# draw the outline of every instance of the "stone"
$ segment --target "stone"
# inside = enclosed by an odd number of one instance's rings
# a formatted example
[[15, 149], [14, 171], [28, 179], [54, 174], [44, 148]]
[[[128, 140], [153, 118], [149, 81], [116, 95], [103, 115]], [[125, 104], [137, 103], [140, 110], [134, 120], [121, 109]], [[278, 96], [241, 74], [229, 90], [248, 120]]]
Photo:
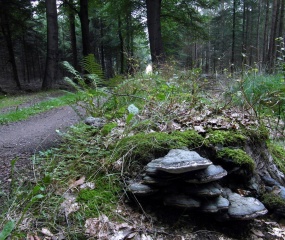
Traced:
[[169, 151], [169, 152], [166, 156], [162, 158], [158, 164], [157, 162], [157, 169], [163, 171], [170, 173], [177, 174], [179, 174], [192, 171], [206, 168], [213, 163], [209, 160], [200, 156], [197, 152], [187, 150], [179, 149], [173, 149]]
[[214, 182], [211, 183], [194, 185], [193, 186], [189, 184], [189, 185], [185, 187], [185, 193], [193, 195], [200, 197], [217, 197], [221, 195], [222, 193], [222, 188], [218, 183]]
[[229, 201], [221, 196], [219, 196], [219, 197], [211, 199], [207, 199], [207, 201], [203, 202], [201, 209], [201, 211], [208, 213], [215, 213], [223, 210], [227, 210], [229, 207]]
[[151, 195], [159, 191], [158, 190], [158, 189], [152, 187], [148, 185], [140, 183], [133, 183], [128, 186], [128, 190], [134, 194], [134, 195], [139, 196], [146, 196]]
[[200, 201], [189, 196], [184, 194], [169, 194], [171, 195], [166, 195], [164, 198], [164, 205], [168, 206], [172, 206], [186, 208], [199, 208], [201, 205]]
[[106, 122], [106, 119], [104, 118], [96, 118], [89, 116], [91, 117], [87, 117], [85, 120], [85, 124], [92, 126], [96, 128], [100, 128], [104, 126]]
[[268, 212], [264, 205], [258, 200], [252, 197], [244, 197], [236, 193], [231, 193], [233, 194], [229, 194], [229, 198], [228, 199], [230, 203], [230, 204], [228, 211], [228, 215], [233, 219], [240, 220], [249, 220], [264, 215]]
[[194, 173], [187, 178], [186, 177], [185, 182], [190, 183], [206, 183], [219, 180], [220, 179], [227, 175], [227, 171], [220, 166], [212, 165], [211, 165], [206, 168], [207, 169], [200, 170]]

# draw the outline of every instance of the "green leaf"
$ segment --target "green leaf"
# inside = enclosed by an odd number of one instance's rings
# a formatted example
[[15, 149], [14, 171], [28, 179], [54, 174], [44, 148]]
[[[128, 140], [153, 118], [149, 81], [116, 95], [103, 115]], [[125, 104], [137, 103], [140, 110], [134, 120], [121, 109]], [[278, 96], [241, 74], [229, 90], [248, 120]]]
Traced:
[[126, 121], [126, 123], [129, 124], [132, 119], [133, 119], [134, 115], [135, 114], [131, 113], [127, 116]]
[[10, 220], [12, 221], [9, 221], [5, 224], [3, 229], [0, 233], [0, 240], [4, 240], [10, 235], [13, 230], [15, 226], [15, 225], [14, 221]]

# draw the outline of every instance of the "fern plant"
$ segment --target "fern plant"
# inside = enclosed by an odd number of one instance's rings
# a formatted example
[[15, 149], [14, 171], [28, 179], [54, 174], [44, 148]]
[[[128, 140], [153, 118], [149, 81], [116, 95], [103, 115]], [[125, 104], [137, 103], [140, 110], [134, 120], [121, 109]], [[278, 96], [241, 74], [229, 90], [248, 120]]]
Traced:
[[101, 66], [97, 63], [93, 54], [88, 54], [90, 55], [84, 57], [81, 63], [85, 74], [80, 74], [70, 63], [66, 61], [62, 62], [62, 65], [65, 70], [70, 73], [72, 77], [65, 77], [64, 80], [72, 86], [79, 92], [78, 97], [76, 100], [77, 104], [85, 109], [88, 115], [97, 116], [102, 114], [100, 110], [101, 110], [102, 103], [104, 99], [107, 95], [106, 88], [102, 87], [104, 76]]

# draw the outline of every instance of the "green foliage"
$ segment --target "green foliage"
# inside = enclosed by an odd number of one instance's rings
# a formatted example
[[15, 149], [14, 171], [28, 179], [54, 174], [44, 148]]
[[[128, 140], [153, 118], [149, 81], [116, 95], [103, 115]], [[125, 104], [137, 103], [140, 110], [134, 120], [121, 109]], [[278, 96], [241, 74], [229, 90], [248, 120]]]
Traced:
[[12, 221], [8, 221], [4, 226], [3, 229], [0, 233], [0, 240], [4, 240], [10, 235], [13, 230], [15, 226], [15, 225], [14, 221], [10, 220]]
[[237, 82], [236, 86], [234, 89], [234, 102], [246, 105], [254, 110], [257, 116], [270, 114], [276, 116], [280, 117], [284, 117], [282, 114], [285, 96], [285, 84], [284, 79], [282, 75], [260, 75], [250, 74], [243, 79]]
[[108, 135], [112, 130], [113, 129], [116, 127], [117, 127], [118, 124], [114, 122], [110, 122], [112, 123], [108, 123], [104, 125], [101, 131], [104, 136]]
[[252, 172], [254, 171], [255, 167], [255, 163], [253, 159], [244, 151], [241, 149], [237, 149], [227, 148], [227, 147], [220, 150], [217, 153], [217, 157], [220, 158], [225, 158], [230, 159], [237, 165], [245, 168]]
[[91, 54], [83, 58], [82, 63], [84, 70], [89, 73], [81, 76], [81, 74], [71, 66], [68, 62], [64, 61], [62, 65], [71, 75], [72, 73], [73, 79], [65, 76], [64, 80], [76, 89], [81, 94], [77, 97], [76, 101], [78, 105], [84, 108], [90, 116], [95, 116], [102, 115], [102, 104], [107, 95], [106, 89], [104, 87], [100, 87], [103, 83], [103, 73], [99, 64], [95, 60], [95, 56]]

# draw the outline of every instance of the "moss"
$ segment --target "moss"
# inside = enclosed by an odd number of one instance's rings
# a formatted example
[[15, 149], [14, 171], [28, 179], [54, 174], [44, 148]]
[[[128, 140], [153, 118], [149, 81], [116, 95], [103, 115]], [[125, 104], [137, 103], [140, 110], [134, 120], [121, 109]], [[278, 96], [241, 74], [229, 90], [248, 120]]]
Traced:
[[223, 149], [217, 152], [217, 157], [220, 158], [228, 158], [232, 160], [236, 165], [244, 167], [252, 172], [254, 171], [255, 165], [254, 161], [246, 152], [241, 149], [235, 149], [227, 148], [223, 148]]
[[79, 192], [77, 199], [78, 202], [84, 205], [84, 214], [86, 218], [99, 216], [99, 214], [103, 212], [105, 214], [111, 212], [114, 207], [117, 203], [120, 190], [120, 185], [118, 179], [115, 175], [109, 175], [105, 176], [96, 176], [95, 189], [84, 189]]
[[271, 193], [265, 193], [264, 195], [263, 193], [262, 199], [262, 203], [267, 207], [270, 209], [274, 209], [278, 207], [285, 207], [285, 200], [283, 199], [279, 196], [275, 194]]
[[275, 143], [269, 142], [268, 140], [267, 145], [269, 150], [273, 158], [274, 162], [278, 167], [280, 171], [282, 171], [285, 175], [285, 149], [281, 146]]
[[229, 130], [224, 131], [222, 130], [217, 130], [215, 131], [210, 131], [208, 135], [207, 134], [208, 137], [205, 142], [206, 145], [216, 145], [220, 144], [226, 146], [235, 145], [239, 145], [244, 143], [247, 139], [247, 137], [241, 132]]
[[204, 138], [196, 132], [191, 130], [187, 130], [189, 131], [181, 132], [177, 131], [169, 134], [161, 132], [145, 133], [140, 133], [133, 136], [124, 138], [119, 142], [115, 148], [114, 161], [123, 156], [133, 159], [145, 161], [149, 160], [150, 157], [160, 157], [166, 154], [170, 149], [188, 147], [190, 148], [195, 147], [202, 145]]
[[260, 125], [258, 128], [254, 127], [251, 128], [247, 127], [247, 128], [243, 130], [244, 134], [247, 136], [254, 142], [259, 141], [257, 142], [264, 141], [265, 141], [269, 139], [269, 130], [264, 125]]
[[105, 136], [111, 132], [113, 128], [117, 127], [118, 124], [114, 122], [110, 122], [110, 123], [105, 124], [101, 131], [104, 136]]

